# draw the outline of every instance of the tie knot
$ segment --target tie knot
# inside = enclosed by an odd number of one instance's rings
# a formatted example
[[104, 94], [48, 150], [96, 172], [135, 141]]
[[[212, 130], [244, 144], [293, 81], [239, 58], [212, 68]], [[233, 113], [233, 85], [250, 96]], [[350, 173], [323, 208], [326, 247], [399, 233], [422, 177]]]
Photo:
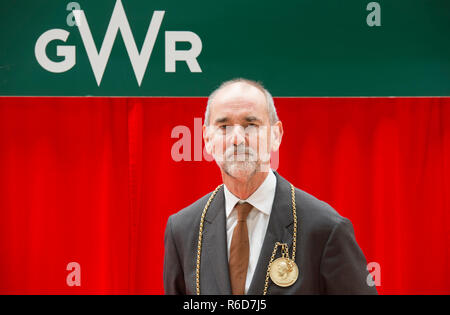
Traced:
[[248, 215], [253, 207], [252, 205], [246, 202], [242, 203], [237, 203], [235, 207], [238, 213], [238, 221], [246, 221]]

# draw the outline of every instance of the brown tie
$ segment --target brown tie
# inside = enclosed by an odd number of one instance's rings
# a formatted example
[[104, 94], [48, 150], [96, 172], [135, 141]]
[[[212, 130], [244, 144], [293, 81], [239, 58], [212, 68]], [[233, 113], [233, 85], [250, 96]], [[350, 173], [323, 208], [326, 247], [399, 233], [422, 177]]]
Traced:
[[238, 213], [238, 218], [237, 223], [234, 229], [230, 249], [229, 267], [232, 292], [233, 295], [242, 295], [244, 294], [249, 258], [249, 245], [248, 232], [246, 220], [249, 213], [253, 207], [248, 202], [236, 204], [235, 208]]

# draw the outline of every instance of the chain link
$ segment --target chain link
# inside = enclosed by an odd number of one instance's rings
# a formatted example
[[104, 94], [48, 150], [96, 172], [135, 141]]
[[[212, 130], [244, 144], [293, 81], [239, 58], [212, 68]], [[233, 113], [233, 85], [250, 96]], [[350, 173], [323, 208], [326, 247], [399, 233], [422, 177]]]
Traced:
[[198, 245], [197, 250], [196, 271], [196, 294], [200, 296], [200, 264], [201, 254], [202, 244], [203, 228], [204, 220], [207, 210], [209, 207], [218, 190], [224, 185], [222, 184], [221, 184], [214, 190], [207, 202], [203, 210], [201, 217], [199, 230]]
[[295, 189], [293, 185], [291, 183], [291, 192], [292, 202], [293, 218], [294, 222], [293, 233], [292, 255], [292, 261], [296, 262], [295, 261], [296, 251], [297, 229], [297, 221], [296, 208], [295, 193]]
[[289, 264], [289, 269], [293, 268], [292, 267], [292, 263], [295, 262], [296, 249], [297, 231], [297, 218], [296, 211], [295, 192], [295, 188], [291, 183], [291, 188], [292, 206], [294, 223], [293, 232], [292, 256], [292, 259], [289, 259], [289, 253], [287, 244], [278, 242], [275, 243], [274, 249], [270, 260], [268, 266], [266, 275], [264, 288], [263, 295], [266, 295], [268, 289], [270, 272], [272, 264], [276, 254], [278, 246], [282, 247], [281, 252], [282, 250], [282, 257], [288, 258]]

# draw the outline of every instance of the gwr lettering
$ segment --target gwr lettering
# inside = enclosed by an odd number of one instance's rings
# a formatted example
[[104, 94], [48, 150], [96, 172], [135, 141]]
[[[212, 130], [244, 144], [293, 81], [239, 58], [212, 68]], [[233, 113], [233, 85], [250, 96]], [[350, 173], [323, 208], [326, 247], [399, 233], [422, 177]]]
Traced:
[[[140, 52], [138, 51], [135, 40], [126, 16], [121, 0], [117, 0], [100, 50], [96, 46], [84, 11], [73, 5], [69, 8], [76, 8], [67, 16], [67, 22], [69, 26], [74, 18], [89, 59], [98, 87], [101, 83], [102, 79], [112, 49], [119, 30], [121, 34], [138, 84], [141, 85], [143, 78], [161, 26], [165, 11], [154, 11]], [[176, 61], [184, 61], [191, 72], [202, 72], [197, 59], [202, 49], [202, 41], [197, 34], [187, 31], [166, 31], [165, 36], [165, 72], [176, 72]], [[42, 34], [38, 39], [35, 46], [35, 56], [37, 61], [45, 70], [55, 73], [61, 73], [70, 70], [76, 63], [75, 45], [56, 45], [57, 55], [65, 58], [61, 61], [56, 62], [49, 59], [46, 53], [47, 44], [55, 40], [66, 42], [70, 32], [60, 29], [52, 29]], [[192, 47], [188, 50], [176, 50], [176, 42], [189, 42]]]

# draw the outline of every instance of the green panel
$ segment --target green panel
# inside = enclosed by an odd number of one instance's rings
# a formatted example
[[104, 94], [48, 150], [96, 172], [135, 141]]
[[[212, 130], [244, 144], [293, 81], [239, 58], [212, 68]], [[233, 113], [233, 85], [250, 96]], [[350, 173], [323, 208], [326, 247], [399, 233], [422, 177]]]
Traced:
[[[97, 84], [77, 26], [67, 26], [67, 2], [46, 0], [34, 1], [5, 1], [0, 2], [0, 95], [99, 96], [207, 96], [221, 81], [237, 77], [244, 77], [261, 81], [276, 96], [450, 96], [450, 0], [400, 0], [378, 1], [381, 9], [381, 26], [369, 27], [366, 22], [368, 1], [348, 0], [234, 1], [122, 1], [137, 46], [140, 50], [154, 10], [164, 10], [165, 14], [141, 86], [137, 82], [120, 32], [116, 39], [100, 85]], [[191, 31], [200, 37], [203, 47], [197, 60], [203, 72], [192, 73], [184, 61], [177, 62], [175, 74], [165, 72], [165, 31]], [[46, 31], [55, 28], [71, 32], [66, 43], [54, 41], [49, 44], [46, 51], [51, 60], [63, 60], [56, 56], [56, 45], [74, 45], [76, 49], [76, 65], [64, 73], [50, 73], [39, 65], [34, 54], [35, 41]], [[80, 0], [79, 3], [86, 16], [98, 50], [102, 44], [116, 0]], [[190, 43], [178, 43], [177, 50], [190, 49]]]

